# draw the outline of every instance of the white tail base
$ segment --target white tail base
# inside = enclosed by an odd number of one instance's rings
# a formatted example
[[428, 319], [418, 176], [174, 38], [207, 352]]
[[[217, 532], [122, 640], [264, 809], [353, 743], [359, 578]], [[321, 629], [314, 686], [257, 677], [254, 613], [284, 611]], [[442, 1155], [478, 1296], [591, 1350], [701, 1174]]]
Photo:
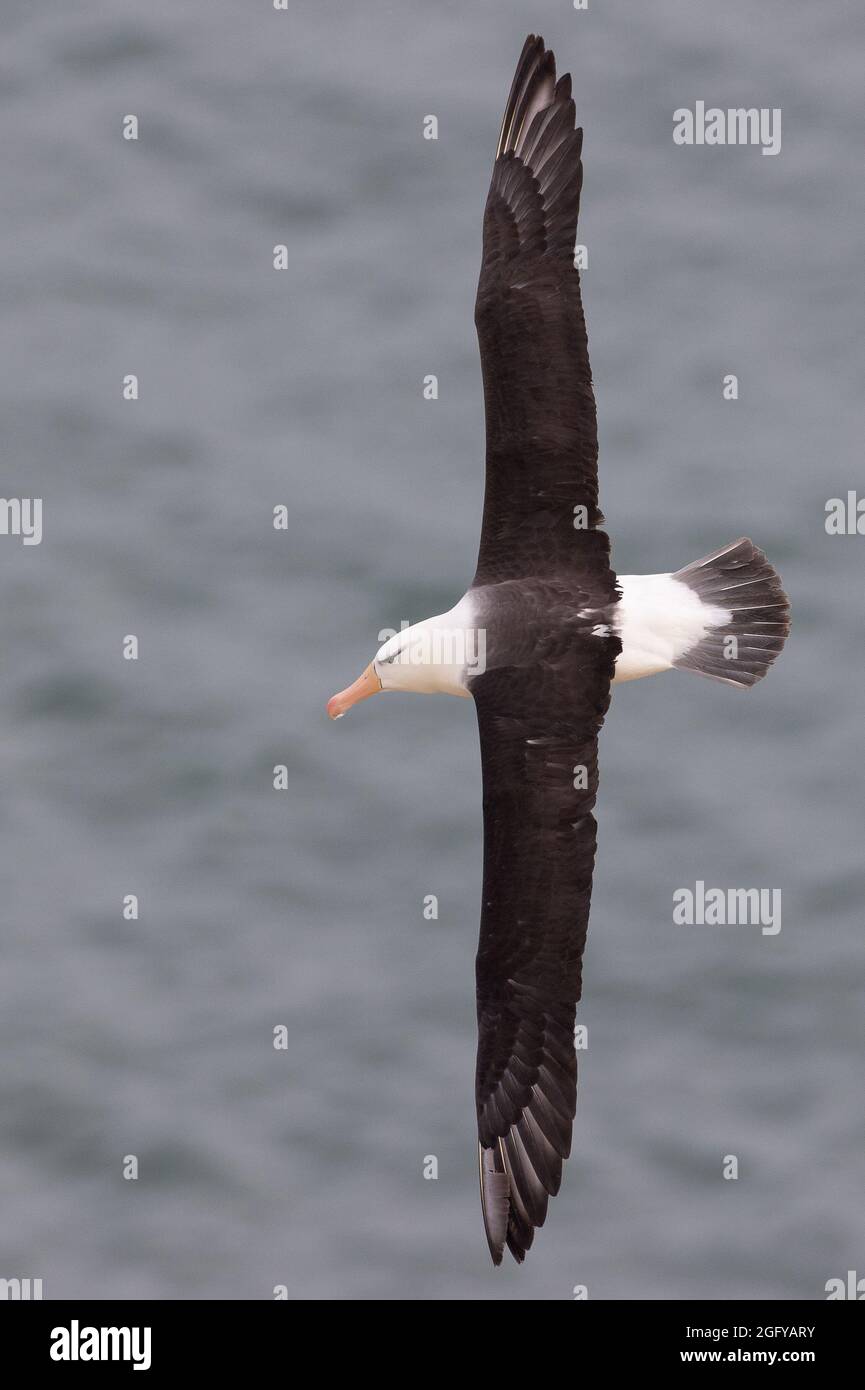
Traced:
[[693, 589], [669, 573], [650, 575], [617, 576], [622, 598], [614, 611], [614, 628], [622, 642], [622, 650], [616, 661], [614, 683], [621, 683], [672, 669], [676, 661], [697, 644], [712, 627], [724, 627], [733, 617], [729, 610], [704, 603]]

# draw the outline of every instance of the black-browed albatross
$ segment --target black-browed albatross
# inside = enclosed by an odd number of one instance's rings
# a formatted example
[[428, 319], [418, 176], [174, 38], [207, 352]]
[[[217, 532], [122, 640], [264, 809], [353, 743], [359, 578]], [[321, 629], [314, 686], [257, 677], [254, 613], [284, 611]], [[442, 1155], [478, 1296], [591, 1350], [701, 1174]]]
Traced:
[[614, 684], [674, 668], [691, 670], [746, 690], [762, 678], [784, 645], [790, 608], [777, 574], [752, 541], [743, 538], [673, 573], [616, 577], [598, 503], [596, 413], [574, 249], [582, 178], [581, 144], [568, 74], [556, 80], [554, 57], [539, 37], [529, 36], [520, 58], [503, 119], [484, 217], [483, 254], [475, 313], [482, 363], [486, 426], [486, 488], [477, 572], [467, 593], [452, 610], [405, 629], [384, 643], [359, 680], [327, 702], [332, 719], [379, 690], [442, 692], [474, 698], [479, 727], [483, 781], [484, 859], [480, 939], [476, 965], [478, 1036], [476, 1091], [482, 1209], [491, 1256], [499, 1265], [505, 1244], [521, 1262], [560, 1184], [563, 1161], [569, 1154], [578, 1080], [574, 1033], [596, 846], [597, 740]]

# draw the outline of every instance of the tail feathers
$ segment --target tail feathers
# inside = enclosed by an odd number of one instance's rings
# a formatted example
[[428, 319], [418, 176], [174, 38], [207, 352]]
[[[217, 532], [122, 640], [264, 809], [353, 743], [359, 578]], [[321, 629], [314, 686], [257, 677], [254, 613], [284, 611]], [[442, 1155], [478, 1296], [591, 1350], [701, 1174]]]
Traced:
[[672, 663], [678, 668], [690, 670], [741, 689], [748, 689], [763, 678], [783, 647], [789, 631], [789, 602], [778, 575], [763, 553], [748, 538], [742, 538], [679, 570], [673, 577], [691, 588], [707, 606], [725, 612], [726, 620], [708, 628], [704, 636]]

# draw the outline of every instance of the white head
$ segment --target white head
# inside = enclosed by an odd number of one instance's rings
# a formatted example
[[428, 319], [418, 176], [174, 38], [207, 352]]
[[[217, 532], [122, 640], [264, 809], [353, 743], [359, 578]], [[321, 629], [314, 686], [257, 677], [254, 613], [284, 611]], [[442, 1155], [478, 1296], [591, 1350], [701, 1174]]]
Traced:
[[465, 632], [461, 627], [453, 625], [456, 609], [399, 631], [382, 644], [373, 660], [363, 673], [351, 686], [335, 695], [328, 702], [327, 711], [332, 720], [341, 717], [355, 704], [380, 691], [398, 690], [432, 693], [468, 694], [464, 680], [467, 663], [465, 657]]

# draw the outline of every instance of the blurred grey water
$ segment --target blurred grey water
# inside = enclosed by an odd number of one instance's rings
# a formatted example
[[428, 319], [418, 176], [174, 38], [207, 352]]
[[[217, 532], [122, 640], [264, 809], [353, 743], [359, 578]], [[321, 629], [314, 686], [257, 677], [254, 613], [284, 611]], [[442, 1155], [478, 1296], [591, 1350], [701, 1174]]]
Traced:
[[[610, 0], [579, 14], [563, 0], [293, 2], [290, 13], [232, 0], [85, 0], [60, 7], [6, 0], [1, 51], [4, 495], [44, 498], [42, 545], [1, 537], [0, 820], [2, 871], [0, 1277], [42, 1277], [46, 1297], [267, 1298], [282, 1283], [292, 1298], [567, 1299], [578, 1283], [594, 1298], [823, 1298], [826, 1279], [865, 1269], [862, 1211], [862, 538], [826, 536], [824, 502], [861, 484], [861, 12], [846, 4]], [[524, 1268], [489, 1266], [476, 1194], [473, 979], [482, 856], [478, 754], [471, 704], [418, 698], [375, 701], [331, 727], [323, 703], [371, 658], [379, 631], [453, 603], [472, 574], [482, 495], [483, 421], [472, 312], [489, 164], [514, 63], [526, 32], [541, 31], [572, 73], [584, 132], [584, 292], [600, 417], [602, 498], [620, 572], [670, 570], [744, 532], [779, 565], [794, 604], [794, 636], [768, 681], [749, 697], [679, 674], [618, 689], [603, 736], [599, 851], [581, 1018], [588, 1026], [574, 1147], [562, 1190]], [[783, 108], [783, 150], [676, 148], [671, 112], [695, 102]], [[672, 926], [672, 892], [695, 882], [783, 889], [783, 931]], [[740, 376], [739, 402], [721, 400], [722, 375]], [[140, 375], [140, 401], [121, 400], [125, 373]], [[125, 113], [140, 117], [139, 142], [120, 138]], [[140, 920], [122, 920], [124, 894], [140, 895]], [[441, 399], [425, 403], [419, 383], [437, 373]], [[739, 1156], [739, 1181], [721, 1180], [724, 1155]], [[439, 116], [438, 142], [420, 138], [425, 114]], [[272, 246], [285, 242], [291, 268], [273, 271]], [[139, 636], [140, 660], [120, 658], [127, 633]], [[289, 790], [272, 790], [273, 765], [288, 767]], [[439, 921], [422, 917], [427, 893], [439, 895]], [[126, 1154], [140, 1161], [138, 1182], [121, 1177]], [[272, 528], [275, 505], [288, 506], [288, 530]], [[427, 1154], [439, 1158], [438, 1181], [422, 1178]]]

